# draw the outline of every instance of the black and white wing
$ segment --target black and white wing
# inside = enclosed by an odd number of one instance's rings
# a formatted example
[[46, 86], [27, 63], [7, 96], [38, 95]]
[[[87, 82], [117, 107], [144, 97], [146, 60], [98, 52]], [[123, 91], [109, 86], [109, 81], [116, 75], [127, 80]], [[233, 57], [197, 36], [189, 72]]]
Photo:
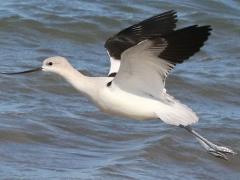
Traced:
[[108, 75], [111, 76], [115, 76], [119, 69], [120, 65], [121, 54], [127, 49], [138, 44], [140, 42], [146, 39], [148, 39], [161, 36], [167, 34], [171, 32], [175, 29], [177, 20], [176, 12], [172, 10], [173, 11], [168, 11], [158, 15], [152, 17], [136, 24], [125, 29], [121, 31], [115, 35], [109, 38], [105, 43], [105, 47], [107, 50], [110, 60], [111, 65], [110, 68]]
[[199, 26], [195, 25], [174, 31], [165, 35], [156, 37], [150, 38], [141, 42], [134, 46], [124, 51], [121, 55], [121, 65], [119, 71], [116, 76], [113, 80], [112, 84], [116, 85], [127, 92], [143, 96], [158, 98], [161, 92], [164, 90], [165, 80], [169, 72], [176, 64], [181, 63], [185, 60], [192, 56], [194, 53], [198, 52], [208, 38], [211, 30], [210, 26]]

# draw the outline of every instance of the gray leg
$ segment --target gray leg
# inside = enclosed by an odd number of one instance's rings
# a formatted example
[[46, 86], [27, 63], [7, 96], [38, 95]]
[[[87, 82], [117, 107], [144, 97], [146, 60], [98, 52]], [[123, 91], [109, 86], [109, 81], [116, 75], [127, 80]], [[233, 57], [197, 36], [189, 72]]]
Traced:
[[195, 131], [189, 126], [184, 126], [180, 125], [180, 127], [185, 129], [193, 135], [195, 136], [195, 137], [204, 149], [208, 151], [207, 152], [215, 156], [223, 159], [228, 160], [227, 156], [225, 155], [230, 154], [234, 155], [238, 153], [235, 152], [229, 148], [223, 146], [219, 146], [209, 141], [205, 138], [203, 137]]

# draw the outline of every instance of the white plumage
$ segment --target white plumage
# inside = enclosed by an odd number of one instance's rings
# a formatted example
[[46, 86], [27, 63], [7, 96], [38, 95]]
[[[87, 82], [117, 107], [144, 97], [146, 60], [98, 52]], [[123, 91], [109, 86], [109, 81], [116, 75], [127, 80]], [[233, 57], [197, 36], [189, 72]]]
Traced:
[[110, 60], [111, 65], [108, 73], [109, 77], [89, 77], [84, 75], [73, 67], [64, 57], [52, 57], [45, 60], [41, 68], [17, 73], [4, 73], [7, 74], [14, 74], [27, 73], [39, 70], [51, 72], [58, 74], [64, 78], [75, 88], [90, 98], [99, 108], [108, 113], [133, 119], [141, 120], [154, 119], [160, 119], [165, 123], [182, 127], [192, 133], [206, 150], [213, 155], [226, 159], [226, 153], [235, 154], [230, 148], [215, 145], [191, 129], [189, 125], [197, 122], [199, 117], [188, 107], [168, 94], [165, 88], [165, 81], [170, 71], [175, 65], [183, 62], [195, 53], [199, 51], [210, 34], [211, 29], [210, 26], [191, 26], [178, 30], [174, 30], [176, 21], [176, 15], [174, 11], [169, 11], [164, 13], [150, 18], [123, 30], [108, 39], [105, 44]]

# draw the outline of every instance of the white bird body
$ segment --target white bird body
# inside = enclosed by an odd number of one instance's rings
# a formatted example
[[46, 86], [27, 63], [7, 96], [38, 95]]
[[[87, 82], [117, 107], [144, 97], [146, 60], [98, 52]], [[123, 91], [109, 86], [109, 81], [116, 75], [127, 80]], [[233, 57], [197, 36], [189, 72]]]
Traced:
[[[113, 83], [110, 88], [106, 84], [114, 78], [110, 77], [89, 77], [85, 76], [81, 73], [75, 69], [69, 64], [69, 66], [65, 66], [64, 71], [54, 72], [60, 75], [76, 89], [84, 94], [96, 104], [102, 111], [120, 116], [124, 116], [129, 118], [138, 119], [149, 119], [158, 118], [154, 110], [159, 102], [155, 100], [135, 95], [122, 90]], [[63, 57], [52, 57], [46, 61], [65, 61], [68, 63]], [[47, 69], [47, 67], [43, 67], [43, 71]]]
[[100, 89], [99, 90], [97, 105], [105, 112], [113, 114], [120, 116], [124, 116], [130, 118], [138, 120], [154, 119], [158, 118], [155, 112], [157, 110], [155, 110], [159, 104], [159, 102], [150, 98], [142, 97], [132, 94], [122, 90], [116, 85], [113, 83], [110, 87], [104, 86]]
[[[101, 90], [100, 88], [97, 99], [98, 100], [94, 102], [105, 112], [138, 120], [156, 119], [160, 119], [169, 124], [176, 125], [189, 125], [195, 123], [198, 119], [194, 112], [189, 108], [178, 101], [174, 100], [171, 96], [166, 93], [159, 93], [159, 99], [156, 99], [139, 96], [122, 90], [118, 86], [113, 83], [109, 89], [105, 84]], [[161, 101], [160, 96], [165, 96], [168, 103]]]
[[[133, 119], [139, 120], [154, 119], [158, 118], [169, 124], [175, 125], [179, 125], [181, 124], [185, 126], [192, 124], [198, 121], [198, 118], [194, 112], [189, 108], [173, 98], [164, 91], [160, 92], [158, 97], [154, 97], [140, 96], [123, 90], [117, 86], [114, 82], [108, 87], [107, 83], [112, 81], [115, 78], [109, 77], [89, 77], [84, 75], [74, 68], [72, 66], [64, 57], [50, 57], [42, 64], [46, 64], [50, 61], [55, 64], [55, 68], [47, 66], [43, 66], [43, 71], [50, 71], [59, 74], [75, 88], [87, 96], [104, 112]], [[57, 65], [63, 65], [65, 68], [56, 68]]]

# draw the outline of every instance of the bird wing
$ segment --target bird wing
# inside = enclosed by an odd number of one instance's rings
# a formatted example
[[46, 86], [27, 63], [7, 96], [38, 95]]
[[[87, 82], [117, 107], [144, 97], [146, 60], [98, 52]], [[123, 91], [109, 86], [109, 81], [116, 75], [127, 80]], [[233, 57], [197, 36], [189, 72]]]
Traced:
[[115, 85], [124, 90], [134, 94], [156, 98], [159, 98], [159, 93], [163, 91], [165, 84], [165, 80], [170, 70], [174, 68], [175, 65], [182, 62], [190, 57], [195, 53], [199, 51], [200, 47], [202, 47], [205, 41], [207, 40], [211, 30], [210, 26], [199, 26], [196, 25], [177, 30], [165, 35], [148, 39], [143, 41], [132, 47], [124, 51], [121, 55], [121, 63], [119, 71], [113, 81]]
[[129, 27], [121, 31], [108, 39], [105, 43], [105, 47], [107, 50], [110, 60], [110, 65], [109, 76], [115, 76], [119, 69], [120, 65], [121, 54], [127, 49], [138, 44], [140, 42], [146, 39], [147, 39], [160, 36], [168, 33], [174, 30], [176, 26], [177, 19], [176, 12], [172, 10], [152, 17], [136, 24]]

